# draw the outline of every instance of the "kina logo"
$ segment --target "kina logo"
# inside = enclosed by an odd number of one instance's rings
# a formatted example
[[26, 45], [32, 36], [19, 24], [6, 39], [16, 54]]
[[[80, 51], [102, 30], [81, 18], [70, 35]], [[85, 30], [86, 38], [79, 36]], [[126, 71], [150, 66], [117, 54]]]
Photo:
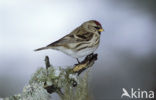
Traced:
[[138, 99], [136, 98], [141, 99], [146, 98], [146, 99], [150, 98], [148, 99], [154, 99], [154, 94], [155, 96], [154, 91], [150, 91], [140, 90], [139, 88], [136, 90], [132, 88], [131, 87], [130, 92], [128, 91], [124, 88], [122, 88], [122, 93], [121, 98], [124, 98], [125, 97], [133, 99], [133, 98]]

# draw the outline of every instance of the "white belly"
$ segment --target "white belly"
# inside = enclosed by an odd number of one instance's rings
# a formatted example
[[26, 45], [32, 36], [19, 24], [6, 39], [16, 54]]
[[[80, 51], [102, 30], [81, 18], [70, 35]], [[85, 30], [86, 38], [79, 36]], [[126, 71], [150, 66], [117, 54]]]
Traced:
[[92, 53], [97, 49], [98, 45], [96, 46], [95, 46], [92, 48], [86, 48], [81, 50], [77, 52], [74, 51], [70, 49], [67, 49], [61, 46], [56, 48], [52, 48], [58, 50], [74, 58], [80, 58], [88, 55]]

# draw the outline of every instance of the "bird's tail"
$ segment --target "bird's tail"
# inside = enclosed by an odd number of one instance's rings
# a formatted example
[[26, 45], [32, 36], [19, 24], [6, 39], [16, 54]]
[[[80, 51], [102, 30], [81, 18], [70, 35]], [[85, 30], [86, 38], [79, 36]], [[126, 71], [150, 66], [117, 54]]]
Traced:
[[37, 49], [33, 50], [35, 51], [38, 51], [46, 49], [48, 49], [48, 47], [42, 47]]

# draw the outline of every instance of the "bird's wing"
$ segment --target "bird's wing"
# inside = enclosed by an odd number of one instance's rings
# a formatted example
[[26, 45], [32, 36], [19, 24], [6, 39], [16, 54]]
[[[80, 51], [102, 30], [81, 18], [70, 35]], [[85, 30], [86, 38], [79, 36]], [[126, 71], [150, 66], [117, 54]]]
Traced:
[[86, 41], [86, 42], [91, 40], [93, 36], [93, 33], [89, 32], [84, 32], [80, 34], [76, 34], [76, 37], [77, 39], [82, 41]]
[[72, 34], [68, 34], [70, 35], [67, 35], [60, 39], [48, 45], [47, 47], [56, 46], [63, 46], [70, 43], [76, 43], [76, 40]]
[[92, 39], [93, 35], [93, 33], [90, 33], [79, 28], [76, 29], [69, 34], [58, 40], [48, 45], [47, 47], [54, 46], [65, 46], [71, 43], [83, 42], [87, 42]]

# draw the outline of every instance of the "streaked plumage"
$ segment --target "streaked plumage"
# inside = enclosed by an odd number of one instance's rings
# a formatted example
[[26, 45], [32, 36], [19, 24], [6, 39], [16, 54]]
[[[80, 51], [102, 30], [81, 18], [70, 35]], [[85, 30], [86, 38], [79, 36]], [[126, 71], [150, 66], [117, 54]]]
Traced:
[[91, 21], [88, 21], [84, 23], [74, 30], [69, 34], [68, 34], [62, 38], [50, 44], [45, 47], [40, 48], [35, 50], [36, 51], [47, 49], [53, 49], [58, 50], [65, 53], [66, 54], [75, 58], [78, 58], [86, 56], [92, 53], [98, 48], [100, 40], [100, 35], [103, 30], [101, 24], [97, 21], [93, 20], [89, 20]]

